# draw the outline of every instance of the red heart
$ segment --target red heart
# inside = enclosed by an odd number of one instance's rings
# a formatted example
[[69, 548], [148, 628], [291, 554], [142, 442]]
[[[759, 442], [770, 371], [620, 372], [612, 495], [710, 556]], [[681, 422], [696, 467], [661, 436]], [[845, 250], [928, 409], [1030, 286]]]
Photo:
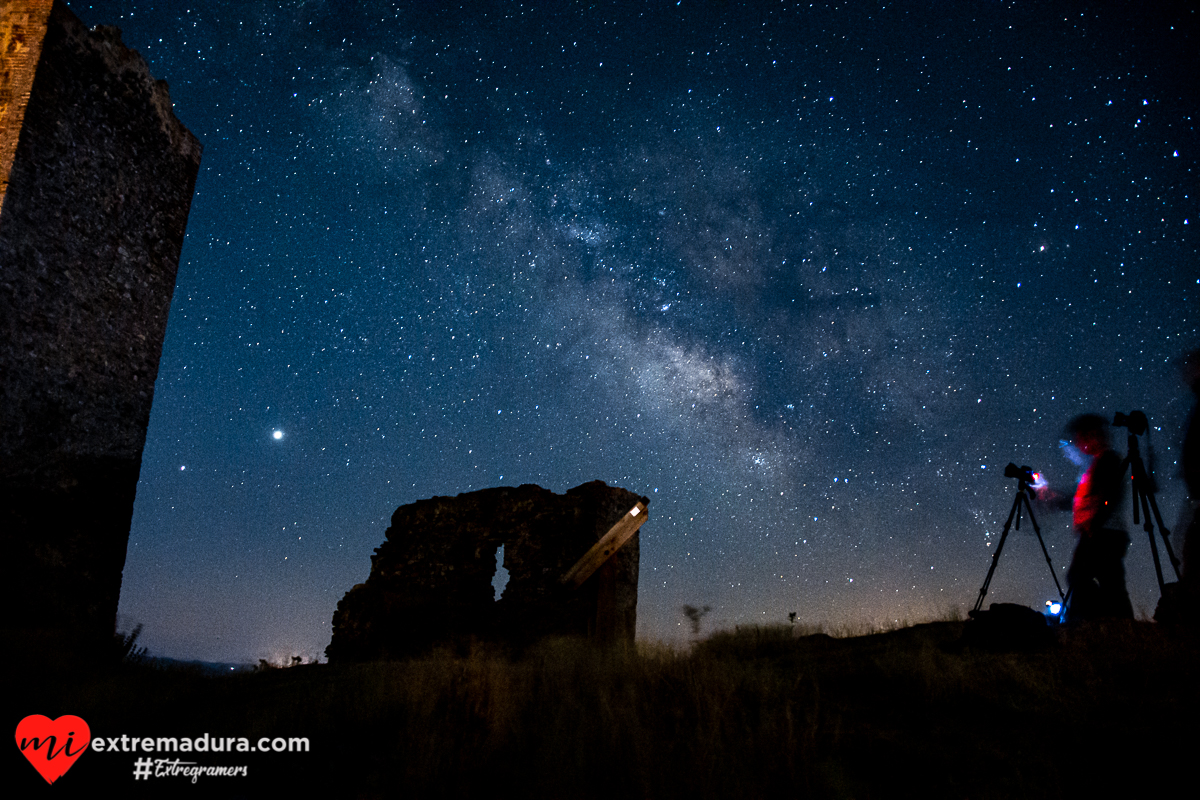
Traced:
[[52, 784], [69, 770], [76, 760], [87, 748], [90, 742], [90, 729], [86, 722], [78, 716], [66, 715], [54, 720], [42, 715], [31, 715], [21, 720], [16, 729], [16, 742], [20, 750], [48, 783]]

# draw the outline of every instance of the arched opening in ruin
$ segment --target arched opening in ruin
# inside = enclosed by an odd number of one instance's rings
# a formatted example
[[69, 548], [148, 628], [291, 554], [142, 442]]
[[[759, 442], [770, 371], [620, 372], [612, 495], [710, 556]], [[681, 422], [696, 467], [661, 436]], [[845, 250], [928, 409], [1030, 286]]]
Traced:
[[503, 596], [503, 593], [508, 584], [510, 576], [509, 571], [503, 566], [504, 558], [504, 546], [502, 543], [497, 549], [495, 553], [495, 570], [492, 580], [492, 584], [494, 591], [494, 600], [497, 601]]

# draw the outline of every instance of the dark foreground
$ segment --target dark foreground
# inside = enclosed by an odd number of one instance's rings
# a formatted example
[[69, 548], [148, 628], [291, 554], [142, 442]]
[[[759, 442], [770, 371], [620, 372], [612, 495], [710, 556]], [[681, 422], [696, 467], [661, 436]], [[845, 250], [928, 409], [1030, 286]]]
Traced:
[[[515, 660], [494, 653], [442, 654], [421, 660], [348, 666], [314, 665], [221, 677], [128, 665], [100, 671], [30, 665], [10, 684], [4, 705], [10, 731], [27, 714], [78, 715], [90, 725], [93, 737], [265, 737], [308, 737], [308, 753], [181, 753], [85, 752], [66, 775], [50, 787], [11, 744], [1, 780], [21, 797], [77, 797], [104, 788], [153, 796], [290, 797], [546, 797], [565, 798], [888, 797], [1066, 797], [1123, 790], [1164, 793], [1193, 774], [1200, 692], [1200, 641], [1194, 633], [1143, 623], [1113, 623], [1058, 630], [1056, 643], [1039, 652], [997, 653], [961, 647], [962, 624], [948, 621], [856, 638], [793, 637], [790, 629], [755, 629], [715, 635], [688, 654], [662, 650], [631, 655], [597, 652], [576, 641], [549, 642]], [[145, 758], [247, 768], [245, 777], [154, 777], [134, 781], [135, 761]]]

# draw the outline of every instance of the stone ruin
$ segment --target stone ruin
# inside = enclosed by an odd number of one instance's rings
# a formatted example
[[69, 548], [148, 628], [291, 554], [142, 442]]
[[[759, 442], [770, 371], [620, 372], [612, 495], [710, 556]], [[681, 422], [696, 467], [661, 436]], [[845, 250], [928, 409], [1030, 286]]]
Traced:
[[145, 436], [178, 263], [201, 154], [201, 145], [174, 115], [166, 83], [154, 80], [141, 56], [123, 46], [118, 28], [87, 28], [58, 0], [4, 0], [0, 5], [0, 553], [0, 606], [11, 611], [3, 624], [10, 639], [70, 645], [112, 637]]
[[[595, 480], [559, 495], [535, 485], [494, 488], [447, 497], [436, 497], [400, 507], [393, 515], [383, 544], [375, 550], [368, 580], [345, 593], [333, 617], [333, 636], [325, 652], [331, 663], [403, 657], [421, 654], [439, 645], [457, 647], [476, 640], [520, 647], [551, 635], [587, 636], [600, 641], [632, 643], [635, 631], [639, 554], [637, 533], [612, 553], [596, 572], [577, 586], [562, 579], [599, 540], [640, 501], [643, 510], [650, 500]], [[502, 545], [509, 582], [496, 600], [492, 582], [496, 569], [496, 552]]]

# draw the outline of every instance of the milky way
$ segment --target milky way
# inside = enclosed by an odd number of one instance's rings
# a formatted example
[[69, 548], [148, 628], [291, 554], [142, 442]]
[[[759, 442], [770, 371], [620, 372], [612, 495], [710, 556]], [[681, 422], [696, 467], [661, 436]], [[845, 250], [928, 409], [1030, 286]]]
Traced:
[[[788, 621], [858, 628], [940, 617], [973, 604], [1017, 485], [1002, 475], [1008, 461], [1036, 466], [1069, 491], [1075, 468], [1057, 452], [1062, 425], [1079, 412], [1148, 411], [1168, 527], [1183, 497], [1174, 459], [1190, 400], [1169, 361], [1198, 342], [1194, 114], [1194, 13], [1079, 11], [1076, 4], [906, 3], [793, 8], [790, 3], [689, 2], [586, 5], [440, 4], [224, 3], [70, 3], [87, 24], [114, 24], [169, 85], [177, 114], [205, 145], [158, 380], [120, 603], [123, 622], [145, 624], [144, 642], [159, 654], [233, 660], [322, 652], [337, 600], [365, 577], [393, 510], [403, 503], [491, 486], [536, 483], [558, 492], [595, 478], [650, 496], [651, 519], [642, 530], [639, 635], [686, 639], [682, 604], [713, 606], [704, 627]], [[989, 597], [1037, 606], [1054, 595], [1049, 573], [1027, 525], [1008, 544]], [[1135, 609], [1151, 613], [1158, 594], [1143, 533], [1136, 531], [1128, 566]], [[1074, 546], [1067, 516], [1038, 512], [1060, 573]]]

